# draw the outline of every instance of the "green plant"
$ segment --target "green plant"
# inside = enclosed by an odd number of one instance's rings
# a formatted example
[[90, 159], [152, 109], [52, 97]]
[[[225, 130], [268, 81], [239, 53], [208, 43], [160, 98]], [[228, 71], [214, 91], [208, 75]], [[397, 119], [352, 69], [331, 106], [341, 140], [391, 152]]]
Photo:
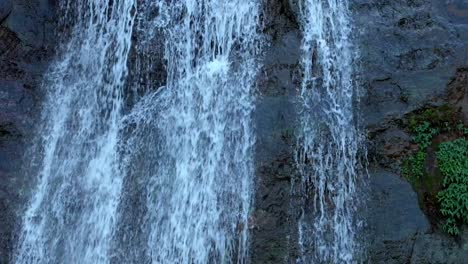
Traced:
[[429, 123], [431, 127], [437, 128], [443, 131], [447, 128], [449, 129], [455, 126], [456, 121], [458, 121], [459, 111], [458, 109], [450, 105], [443, 105], [441, 106], [432, 108], [428, 108], [424, 110], [418, 112], [409, 116], [409, 126], [410, 130], [414, 133], [416, 128], [425, 122]]
[[443, 228], [446, 232], [452, 235], [458, 235], [460, 231], [457, 225], [460, 222], [468, 223], [468, 140], [461, 138], [453, 141], [441, 143], [437, 155], [437, 159], [440, 170], [444, 176], [443, 183], [444, 189], [439, 192], [437, 196], [440, 206], [441, 213], [447, 218]]
[[416, 154], [409, 156], [403, 163], [402, 170], [402, 174], [414, 185], [418, 185], [418, 182], [423, 178], [425, 171], [425, 161], [427, 156], [426, 151], [427, 147], [431, 145], [433, 137], [439, 133], [439, 129], [432, 128], [430, 123], [424, 120], [422, 123], [413, 127], [412, 132], [416, 135], [413, 137], [413, 141], [418, 144], [419, 150]]
[[462, 134], [467, 135], [468, 135], [468, 127], [466, 127], [461, 121], [457, 126], [458, 132], [459, 130]]
[[439, 133], [439, 129], [431, 127], [430, 123], [426, 121], [423, 122], [423, 123], [419, 125], [414, 128], [414, 133], [416, 134], [413, 139], [418, 145], [420, 149], [421, 150], [425, 150], [429, 145], [430, 147], [433, 137]]
[[[424, 206], [432, 206], [427, 204], [428, 197], [432, 197], [439, 211], [444, 217], [443, 230], [449, 234], [454, 235], [459, 234], [459, 224], [468, 223], [468, 127], [461, 120], [461, 114], [459, 109], [449, 105], [427, 108], [409, 115], [406, 124], [413, 136], [413, 140], [418, 146], [418, 152], [410, 156], [403, 162], [402, 173], [412, 184]], [[427, 157], [437, 149], [435, 154], [440, 173], [435, 170], [433, 162], [426, 163]], [[444, 135], [439, 139], [450, 138], [458, 138], [458, 139], [442, 143], [432, 140], [439, 134]], [[429, 149], [430, 145], [434, 147]]]
[[425, 170], [425, 162], [427, 154], [424, 151], [420, 150], [415, 154], [407, 158], [404, 162], [402, 169], [402, 173], [408, 180], [414, 184], [415, 184], [424, 176]]

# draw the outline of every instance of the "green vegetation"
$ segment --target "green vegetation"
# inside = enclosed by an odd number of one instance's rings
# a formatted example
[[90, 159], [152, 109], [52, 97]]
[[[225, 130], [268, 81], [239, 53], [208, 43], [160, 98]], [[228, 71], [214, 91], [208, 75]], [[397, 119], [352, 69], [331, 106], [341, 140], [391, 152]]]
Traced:
[[440, 204], [440, 211], [447, 219], [443, 227], [446, 232], [452, 235], [459, 235], [459, 230], [457, 223], [461, 222], [468, 223], [468, 140], [462, 138], [440, 144], [437, 154], [437, 160], [441, 171], [444, 177], [443, 182], [443, 189], [438, 193], [437, 197]]
[[414, 136], [413, 140], [417, 143], [420, 148], [420, 150], [424, 151], [425, 150], [431, 145], [433, 137], [437, 135], [439, 133], [439, 129], [431, 127], [430, 123], [426, 121], [425, 121], [420, 125], [416, 127], [415, 127], [414, 131], [416, 135]]
[[444, 105], [439, 107], [433, 108], [429, 108], [417, 113], [413, 114], [409, 117], [409, 124], [408, 126], [411, 132], [416, 132], [416, 129], [422, 124], [426, 122], [432, 127], [441, 130], [450, 130], [454, 125], [456, 126], [459, 122], [459, 115], [458, 110], [452, 106], [448, 105]]
[[427, 156], [426, 152], [422, 151], [418, 151], [417, 153], [409, 157], [404, 161], [402, 169], [402, 174], [414, 185], [418, 185], [418, 183], [422, 180], [425, 173], [425, 161]]
[[[408, 118], [409, 122], [407, 124], [409, 130], [413, 135], [413, 141], [418, 145], [418, 151], [404, 160], [402, 168], [402, 173], [412, 184], [420, 196], [427, 200], [429, 196], [434, 200], [438, 207], [439, 214], [445, 218], [442, 227], [444, 231], [451, 235], [459, 235], [459, 225], [463, 223], [468, 224], [468, 127], [461, 122], [457, 110], [449, 106], [443, 106], [436, 108], [431, 108], [412, 115]], [[435, 152], [436, 162], [431, 162], [428, 159], [429, 154]], [[431, 170], [426, 167], [432, 167], [436, 170]], [[444, 141], [438, 145], [437, 141]], [[438, 140], [434, 140], [437, 136]]]
[[425, 173], [425, 164], [427, 156], [426, 149], [431, 145], [433, 137], [439, 133], [439, 129], [432, 128], [430, 123], [426, 121], [423, 121], [422, 124], [416, 125], [412, 128], [412, 133], [414, 133], [413, 141], [418, 144], [419, 149], [417, 153], [409, 157], [403, 162], [402, 173], [412, 184], [417, 186], [420, 181], [422, 180]]
[[459, 123], [457, 126], [458, 132], [459, 130], [461, 134], [462, 133], [466, 136], [468, 136], [468, 127], [465, 127], [463, 123]]

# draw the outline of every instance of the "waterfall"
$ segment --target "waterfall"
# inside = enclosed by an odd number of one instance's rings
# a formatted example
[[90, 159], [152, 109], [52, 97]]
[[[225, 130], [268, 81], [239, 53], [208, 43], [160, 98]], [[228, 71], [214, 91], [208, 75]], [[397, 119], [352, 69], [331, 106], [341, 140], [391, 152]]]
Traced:
[[[248, 246], [248, 231], [253, 175], [253, 144], [255, 139], [252, 124], [252, 113], [254, 105], [253, 87], [258, 66], [256, 62], [257, 44], [258, 4], [248, 0], [185, 0], [169, 3], [160, 0], [154, 3], [161, 16], [155, 24], [161, 27], [161, 33], [164, 38], [164, 56], [167, 62], [167, 84], [156, 92], [147, 94], [132, 111], [125, 121], [132, 132], [127, 149], [131, 158], [127, 161], [132, 171], [145, 174], [149, 181], [145, 189], [146, 209], [145, 216], [147, 235], [148, 258], [154, 263], [246, 263]], [[140, 160], [143, 153], [153, 159]], [[138, 167], [130, 166], [138, 161]]]
[[[33, 153], [38, 164], [38, 183], [24, 216], [22, 227], [16, 253], [13, 258], [16, 263], [107, 263], [113, 234], [116, 227], [116, 212], [122, 185], [122, 175], [117, 165], [117, 152], [119, 137], [119, 123], [122, 116], [123, 88], [127, 72], [127, 58], [129, 54], [134, 17], [133, 13], [134, 1], [111, 1], [90, 0], [86, 1], [67, 1], [62, 4], [63, 11], [77, 16], [72, 19], [74, 24], [69, 41], [63, 48], [62, 54], [50, 68], [45, 82], [46, 96], [39, 133], [40, 137], [37, 141], [39, 153]], [[62, 23], [70, 22], [64, 16]]]
[[[13, 260], [17, 264], [64, 263], [248, 263], [249, 221], [252, 199], [254, 133], [252, 120], [255, 80], [257, 70], [259, 4], [249, 0], [183, 0], [177, 1], [85, 0], [62, 2], [64, 45], [61, 54], [49, 69], [44, 85], [47, 92], [37, 139], [34, 144], [35, 156], [30, 167], [37, 172], [38, 181], [25, 212]], [[164, 64], [165, 80], [156, 79], [152, 73], [157, 63]], [[162, 43], [163, 57], [150, 53], [158, 49], [158, 43]]]
[[360, 248], [357, 231], [359, 224], [356, 218], [358, 199], [357, 183], [359, 179], [359, 153], [361, 138], [356, 122], [355, 114], [353, 110], [358, 93], [357, 87], [353, 81], [353, 62], [356, 55], [351, 40], [350, 17], [347, 0], [304, 0], [301, 6], [303, 36], [302, 51], [303, 80], [300, 97], [301, 104], [300, 122], [301, 128], [298, 136], [296, 161], [301, 176], [299, 189], [302, 194], [302, 212], [299, 222], [299, 243], [301, 256], [298, 263], [358, 263]]
[[[104, 263], [186, 263], [194, 264], [248, 263], [254, 169], [254, 131], [253, 122], [255, 78], [258, 73], [260, 1], [242, 0], [92, 0], [74, 1], [68, 0], [61, 3], [61, 23], [63, 48], [48, 71], [44, 83], [46, 91], [38, 132], [31, 151], [30, 171], [34, 171], [37, 181], [22, 219], [22, 225], [12, 261], [19, 264]], [[358, 90], [353, 80], [355, 53], [352, 43], [350, 18], [347, 0], [303, 0], [300, 9], [303, 34], [302, 56], [303, 76], [301, 91], [300, 131], [297, 140], [296, 164], [300, 173], [298, 188], [302, 198], [298, 232], [300, 253], [299, 263], [360, 263], [359, 222], [356, 216], [358, 206], [359, 156], [361, 141], [354, 105], [358, 97]]]

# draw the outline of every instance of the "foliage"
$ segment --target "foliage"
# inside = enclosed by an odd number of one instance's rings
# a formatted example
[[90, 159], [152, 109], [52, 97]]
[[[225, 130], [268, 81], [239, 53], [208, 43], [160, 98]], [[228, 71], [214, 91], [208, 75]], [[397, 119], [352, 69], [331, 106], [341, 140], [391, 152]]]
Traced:
[[425, 171], [425, 163], [426, 157], [427, 155], [425, 151], [424, 151], [419, 150], [416, 154], [409, 157], [405, 160], [402, 169], [402, 173], [408, 180], [414, 184], [423, 178]]
[[457, 225], [458, 222], [468, 223], [468, 140], [461, 138], [453, 141], [440, 144], [439, 150], [437, 153], [437, 158], [440, 170], [444, 176], [443, 185], [444, 189], [440, 191], [437, 197], [441, 206], [440, 211], [447, 219], [443, 227], [446, 232], [452, 235], [460, 234]]
[[427, 147], [431, 145], [433, 137], [439, 133], [439, 130], [431, 127], [430, 123], [426, 121], [419, 125], [414, 128], [413, 132], [415, 135], [413, 138], [414, 142], [418, 144], [419, 150], [416, 154], [409, 156], [403, 163], [402, 169], [402, 173], [408, 180], [414, 184], [423, 178], [425, 171], [425, 161], [427, 156], [426, 151]]
[[414, 131], [416, 135], [415, 134], [414, 140], [418, 145], [420, 149], [421, 150], [425, 150], [431, 144], [433, 137], [439, 133], [439, 129], [435, 128], [432, 128], [430, 123], [426, 121], [425, 121], [420, 125], [416, 127], [415, 127]]
[[[413, 140], [418, 146], [418, 151], [405, 160], [402, 167], [402, 174], [411, 182], [418, 192], [422, 192], [426, 195], [433, 195], [437, 200], [439, 205], [440, 213], [446, 218], [442, 228], [449, 234], [454, 235], [459, 235], [459, 224], [464, 223], [468, 223], [468, 141], [466, 137], [468, 136], [468, 127], [460, 121], [460, 116], [458, 110], [451, 106], [445, 105], [440, 107], [425, 109], [409, 116], [408, 128], [413, 135]], [[428, 147], [432, 145], [439, 150], [436, 152], [437, 162], [441, 175], [441, 182], [435, 184], [432, 182], [438, 176], [430, 174], [426, 169], [426, 161], [428, 154]], [[438, 146], [433, 141], [434, 137], [443, 133], [445, 138], [459, 138], [454, 140], [442, 143]], [[437, 186], [435, 190], [427, 186]]]
[[458, 131], [466, 136], [468, 135], [468, 127], [465, 127], [465, 126], [461, 121], [457, 126]]
[[411, 132], [415, 133], [416, 128], [425, 122], [429, 123], [431, 127], [437, 128], [443, 131], [449, 130], [457, 124], [455, 124], [458, 120], [458, 115], [459, 117], [458, 111], [455, 107], [448, 105], [444, 105], [434, 108], [429, 108], [422, 111], [409, 117], [409, 127]]

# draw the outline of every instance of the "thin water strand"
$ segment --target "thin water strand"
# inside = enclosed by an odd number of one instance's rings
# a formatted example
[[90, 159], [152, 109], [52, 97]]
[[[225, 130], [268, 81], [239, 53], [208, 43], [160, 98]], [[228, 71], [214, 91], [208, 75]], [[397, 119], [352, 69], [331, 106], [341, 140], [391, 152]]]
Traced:
[[356, 213], [358, 194], [356, 189], [359, 166], [358, 154], [361, 138], [357, 128], [354, 107], [357, 91], [353, 78], [353, 65], [355, 53], [351, 41], [351, 29], [348, 2], [340, 0], [305, 0], [301, 6], [303, 37], [302, 52], [303, 78], [301, 92], [301, 111], [300, 118], [301, 130], [298, 137], [298, 148], [296, 159], [301, 177], [299, 189], [303, 197], [303, 209], [299, 222], [299, 244], [301, 252], [299, 263], [358, 263], [360, 246], [358, 241]]

